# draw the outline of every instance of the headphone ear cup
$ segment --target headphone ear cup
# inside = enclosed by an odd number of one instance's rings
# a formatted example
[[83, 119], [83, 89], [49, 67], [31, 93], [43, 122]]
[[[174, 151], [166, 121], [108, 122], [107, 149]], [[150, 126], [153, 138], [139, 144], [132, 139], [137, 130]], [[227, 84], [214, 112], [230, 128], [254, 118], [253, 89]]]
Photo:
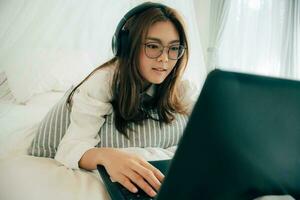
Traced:
[[129, 50], [128, 48], [129, 46], [129, 31], [127, 30], [122, 30], [122, 31], [119, 36], [119, 39], [117, 51], [117, 55], [119, 55], [126, 56]]

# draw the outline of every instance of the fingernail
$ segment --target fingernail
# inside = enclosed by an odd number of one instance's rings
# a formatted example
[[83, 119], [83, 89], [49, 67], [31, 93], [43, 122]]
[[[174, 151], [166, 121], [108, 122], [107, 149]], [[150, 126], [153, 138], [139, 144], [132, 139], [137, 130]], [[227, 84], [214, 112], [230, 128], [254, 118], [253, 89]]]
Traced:
[[151, 196], [155, 196], [157, 193], [153, 191], [151, 191]]
[[137, 188], [133, 188], [132, 191], [134, 193], [138, 192], [138, 189]]

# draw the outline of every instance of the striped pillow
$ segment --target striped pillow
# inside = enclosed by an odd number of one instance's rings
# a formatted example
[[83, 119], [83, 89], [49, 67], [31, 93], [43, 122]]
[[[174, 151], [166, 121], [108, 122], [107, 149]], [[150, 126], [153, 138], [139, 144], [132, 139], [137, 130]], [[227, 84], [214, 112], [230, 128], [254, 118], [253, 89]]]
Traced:
[[[137, 147], [154, 147], [167, 148], [172, 146], [177, 145], [182, 135], [188, 119], [186, 115], [179, 114], [175, 114], [175, 119], [169, 124], [160, 124], [158, 120], [148, 119], [144, 120], [142, 124], [129, 123], [128, 139], [123, 135], [119, 133], [115, 127], [114, 116], [114, 112], [110, 115], [106, 116], [105, 122], [99, 131], [99, 135], [101, 139], [97, 146], [100, 147], [114, 147], [118, 148]], [[150, 114], [151, 114], [154, 119], [158, 119], [158, 114], [152, 110]]]
[[[157, 121], [152, 119], [147, 119], [140, 125], [132, 123], [129, 126], [132, 131], [129, 131], [129, 139], [120, 134], [116, 129], [114, 125], [114, 113], [110, 115], [106, 115], [105, 122], [99, 131], [100, 141], [97, 147], [113, 147], [117, 148], [134, 147], [157, 147], [166, 148], [172, 146], [177, 145], [187, 123], [188, 117], [185, 115], [175, 114], [175, 119], [169, 124], [161, 124]], [[38, 132], [33, 140], [28, 152], [31, 155], [42, 157], [47, 157], [54, 158], [59, 144], [67, 129], [70, 123], [70, 112], [67, 107], [66, 100], [73, 88], [71, 88], [66, 93], [62, 99], [49, 111], [38, 127]], [[156, 113], [152, 112], [152, 117], [157, 118], [158, 117]]]
[[58, 146], [68, 127], [70, 123], [70, 111], [68, 110], [66, 102], [69, 95], [74, 87], [72, 86], [64, 95], [53, 107], [47, 114], [41, 122], [40, 122], [37, 133], [32, 142], [28, 150], [28, 154], [31, 155], [41, 157], [49, 157], [54, 158]]

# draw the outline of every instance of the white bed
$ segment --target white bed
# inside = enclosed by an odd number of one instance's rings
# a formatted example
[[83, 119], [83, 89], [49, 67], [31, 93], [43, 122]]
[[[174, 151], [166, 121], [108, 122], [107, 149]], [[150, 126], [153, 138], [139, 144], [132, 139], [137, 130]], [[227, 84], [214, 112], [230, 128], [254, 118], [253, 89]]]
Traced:
[[[47, 200], [65, 200], [69, 199], [100, 200], [109, 199], [108, 194], [103, 186], [102, 181], [97, 171], [74, 170], [68, 169], [53, 159], [29, 156], [26, 151], [37, 130], [37, 126], [43, 117], [47, 112], [62, 96], [65, 92], [47, 92], [33, 97], [24, 105], [14, 102], [13, 99], [9, 100], [0, 100], [0, 122], [1, 126], [0, 143], [0, 200], [12, 200], [23, 199], [38, 200], [42, 199]], [[172, 149], [167, 150], [152, 148], [143, 149], [135, 148], [129, 148], [124, 150], [137, 153], [149, 160], [153, 160], [170, 158], [173, 154]]]
[[[0, 200], [17, 200], [21, 199], [25, 200], [77, 200], [103, 200], [110, 199], [107, 192], [97, 171], [73, 170], [67, 168], [53, 159], [29, 156], [26, 151], [37, 130], [37, 126], [50, 108], [63, 96], [64, 92], [46, 92], [39, 94], [34, 94], [24, 103], [18, 103], [10, 92], [7, 84], [2, 84], [0, 90], [0, 118], [0, 196]], [[157, 148], [148, 148], [144, 149], [136, 148], [127, 148], [126, 151], [139, 154], [148, 160], [156, 160], [170, 158], [173, 156], [174, 148], [166, 150]], [[287, 195], [283, 197], [264, 197], [260, 199], [293, 199]]]

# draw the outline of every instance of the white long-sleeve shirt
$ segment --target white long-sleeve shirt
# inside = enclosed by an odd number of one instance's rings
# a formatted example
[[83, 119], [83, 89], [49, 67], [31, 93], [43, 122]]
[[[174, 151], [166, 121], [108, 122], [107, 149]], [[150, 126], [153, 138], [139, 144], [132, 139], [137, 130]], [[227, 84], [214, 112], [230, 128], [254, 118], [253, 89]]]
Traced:
[[[70, 168], [77, 169], [79, 168], [78, 162], [86, 151], [95, 147], [100, 142], [100, 138], [98, 132], [105, 122], [105, 116], [110, 114], [114, 111], [111, 104], [112, 94], [112, 81], [115, 68], [114, 66], [108, 66], [98, 70], [81, 85], [75, 92], [72, 99], [72, 107], [70, 115], [70, 124], [63, 138], [60, 143], [55, 156], [55, 159]], [[190, 112], [191, 111], [198, 95], [197, 91], [189, 81], [182, 81], [179, 88], [180, 96], [184, 106], [185, 104]], [[151, 86], [147, 94], [151, 95]]]

